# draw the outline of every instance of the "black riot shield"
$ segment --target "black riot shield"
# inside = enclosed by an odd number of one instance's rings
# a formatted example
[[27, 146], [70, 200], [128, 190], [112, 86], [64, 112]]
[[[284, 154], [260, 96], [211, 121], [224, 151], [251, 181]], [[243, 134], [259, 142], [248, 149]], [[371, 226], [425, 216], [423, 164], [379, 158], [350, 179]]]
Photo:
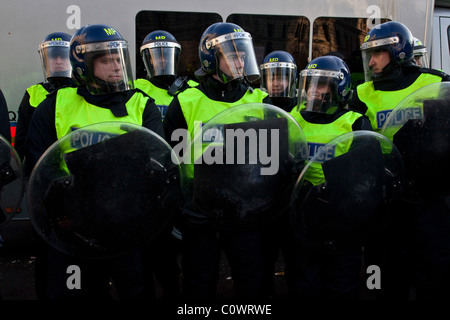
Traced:
[[20, 203], [22, 199], [24, 192], [25, 181], [23, 171], [22, 163], [18, 154], [12, 146], [4, 137], [0, 135], [0, 224], [10, 219], [15, 214], [18, 212]]
[[190, 157], [184, 160], [182, 166], [183, 188], [189, 210], [206, 218], [220, 228], [243, 228], [260, 224], [270, 221], [289, 206], [290, 196], [295, 181], [305, 164], [306, 154], [306, 143], [304, 135], [300, 127], [290, 115], [281, 109], [271, 105], [256, 103], [236, 106], [222, 112], [205, 124], [197, 134], [189, 147]]
[[426, 201], [426, 199], [433, 198], [441, 194], [447, 195], [450, 191], [450, 99], [450, 84], [446, 82], [441, 82], [424, 87], [416, 91], [400, 102], [387, 119], [381, 133], [392, 140], [402, 155], [405, 165], [405, 175], [406, 183], [404, 197], [410, 201]]
[[139, 247], [154, 238], [170, 220], [179, 200], [179, 165], [172, 154], [172, 150], [162, 138], [153, 132], [140, 126], [116, 122], [91, 125], [77, 130], [57, 141], [41, 158], [30, 176], [28, 196], [28, 204], [33, 224], [37, 232], [53, 247], [67, 254], [87, 258], [101, 258], [119, 255]]
[[399, 154], [395, 147], [388, 139], [377, 133], [366, 131], [356, 131], [339, 136], [321, 148], [305, 167], [296, 184], [291, 198], [291, 218], [296, 237], [305, 244], [316, 250], [344, 251], [355, 246], [359, 246], [366, 240], [382, 231], [389, 220], [384, 208], [400, 195], [403, 176], [403, 165]]

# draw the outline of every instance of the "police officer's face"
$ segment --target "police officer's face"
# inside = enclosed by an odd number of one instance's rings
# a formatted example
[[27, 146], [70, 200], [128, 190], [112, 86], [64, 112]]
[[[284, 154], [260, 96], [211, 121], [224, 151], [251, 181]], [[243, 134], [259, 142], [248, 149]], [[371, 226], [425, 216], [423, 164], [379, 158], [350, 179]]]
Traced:
[[49, 68], [50, 74], [55, 74], [67, 71], [71, 68], [70, 62], [68, 57], [66, 57], [59, 55], [55, 55], [57, 56], [50, 57], [49, 60]]
[[95, 78], [96, 77], [106, 82], [111, 83], [115, 83], [121, 81], [123, 77], [122, 62], [120, 54], [116, 53], [111, 53], [95, 58], [93, 65]]
[[237, 52], [229, 53], [224, 55], [220, 55], [219, 62], [219, 69], [228, 76], [234, 76], [238, 75], [242, 76], [245, 63], [246, 53], [244, 52], [238, 51], [240, 52], [235, 53]]
[[375, 50], [371, 53], [371, 57], [369, 62], [369, 66], [373, 71], [374, 74], [381, 74], [384, 68], [385, 67], [389, 64], [390, 60], [390, 56], [388, 52], [383, 50]]
[[331, 96], [331, 91], [330, 87], [326, 84], [318, 84], [316, 85], [312, 85], [308, 88], [307, 93], [307, 101], [318, 100], [327, 100], [327, 102], [330, 102]]
[[288, 87], [289, 83], [289, 81], [287, 77], [279, 75], [275, 75], [272, 79], [273, 80], [268, 83], [268, 91], [273, 94], [276, 94], [283, 93], [286, 88]]
[[424, 56], [419, 55], [418, 56], [414, 56], [415, 61], [418, 66], [423, 67], [422, 61], [422, 57]]

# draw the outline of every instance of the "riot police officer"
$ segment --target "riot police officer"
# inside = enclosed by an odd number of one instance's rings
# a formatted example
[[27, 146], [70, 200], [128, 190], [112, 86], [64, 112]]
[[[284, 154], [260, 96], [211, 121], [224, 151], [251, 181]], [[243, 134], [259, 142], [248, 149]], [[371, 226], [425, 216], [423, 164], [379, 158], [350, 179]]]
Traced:
[[428, 58], [427, 49], [426, 47], [418, 38], [414, 37], [414, 50], [413, 48], [414, 55], [414, 59], [417, 65], [421, 67], [428, 68]]
[[[261, 78], [261, 89], [268, 93], [270, 103], [288, 112], [297, 106], [297, 83], [298, 75], [297, 66], [295, 60], [290, 53], [281, 50], [277, 50], [267, 54], [260, 66]], [[293, 241], [288, 211], [284, 210], [268, 227], [266, 235], [266, 249], [264, 250], [267, 257], [266, 265], [267, 289], [271, 296], [275, 295], [274, 279], [275, 265], [281, 251], [284, 261], [283, 272], [289, 291], [291, 286], [289, 270], [291, 263], [293, 248]]]
[[[183, 91], [189, 87], [199, 85], [196, 82], [185, 77], [178, 77], [178, 68], [181, 51], [181, 46], [172, 34], [163, 30], [157, 30], [150, 33], [146, 36], [140, 49], [141, 54], [147, 73], [147, 79], [136, 79], [135, 86], [140, 89], [154, 99], [156, 104], [160, 110], [163, 121], [168, 107], [168, 106], [176, 94]], [[156, 278], [162, 287], [162, 297], [178, 297], [180, 293], [179, 282], [179, 278], [181, 271], [177, 261], [177, 256], [182, 235], [178, 226], [168, 225], [168, 230], [160, 235], [164, 240], [160, 241], [168, 246], [155, 246], [154, 249], [158, 251], [149, 254], [158, 258], [153, 266]], [[177, 221], [174, 225], [178, 225]]]
[[[368, 116], [375, 131], [380, 131], [392, 110], [406, 97], [417, 90], [430, 84], [450, 80], [450, 76], [441, 71], [420, 67], [414, 61], [414, 37], [408, 28], [400, 22], [390, 21], [381, 24], [370, 30], [361, 47], [365, 77], [365, 82], [357, 87], [350, 107], [364, 113]], [[379, 297], [389, 299], [408, 299], [410, 288], [409, 272], [405, 255], [405, 245], [404, 240], [408, 231], [405, 222], [414, 223], [411, 219], [412, 215], [406, 209], [405, 203], [392, 207], [392, 219], [383, 236], [371, 243], [367, 243], [365, 247], [366, 263], [380, 266], [383, 273], [384, 283], [382, 289], [377, 291]]]
[[[91, 124], [108, 121], [123, 121], [141, 125], [164, 137], [160, 114], [153, 100], [134, 88], [128, 49], [128, 44], [117, 30], [107, 25], [94, 24], [85, 26], [76, 32], [70, 41], [70, 59], [73, 75], [79, 85], [61, 88], [51, 93], [39, 106], [34, 113], [30, 124], [27, 145], [28, 167], [32, 168], [44, 152], [56, 141], [76, 129]], [[110, 299], [109, 277], [111, 277], [120, 299], [140, 299], [154, 296], [154, 289], [150, 284], [151, 278], [144, 272], [142, 251], [139, 249], [117, 257], [101, 259], [86, 259], [65, 254], [48, 246], [47, 253], [36, 258], [48, 263], [42, 275], [46, 280], [47, 286], [41, 289], [40, 299]], [[81, 290], [69, 290], [65, 285], [67, 278], [66, 270], [68, 265], [78, 265], [82, 271], [82, 278]]]
[[[169, 107], [163, 123], [167, 141], [173, 146], [179, 141], [171, 141], [172, 133], [177, 129], [187, 129], [189, 136], [193, 137], [195, 128], [194, 123], [199, 121], [205, 123], [220, 112], [241, 104], [256, 102], [262, 103], [268, 94], [258, 89], [252, 89], [247, 82], [257, 80], [260, 76], [255, 56], [251, 35], [234, 23], [215, 23], [207, 28], [202, 35], [198, 48], [201, 66], [195, 73], [199, 81], [199, 86], [187, 89], [175, 96]], [[231, 267], [236, 295], [241, 298], [255, 298], [263, 295], [263, 272], [262, 233], [259, 229], [237, 230], [224, 230], [218, 227], [205, 215], [185, 206], [183, 210], [184, 225], [182, 230], [183, 238], [183, 295], [188, 299], [214, 299], [216, 295], [216, 285], [218, 280], [220, 255], [223, 249]]]
[[[358, 130], [371, 130], [370, 122], [367, 117], [358, 112], [352, 111], [345, 108], [351, 98], [351, 78], [349, 69], [343, 60], [335, 56], [324, 56], [313, 59], [299, 75], [299, 96], [298, 107], [292, 110], [291, 114], [301, 126], [307, 140], [310, 160], [320, 148], [335, 138], [346, 133]], [[362, 252], [360, 244], [355, 243], [346, 251], [338, 253], [331, 250], [327, 252], [317, 252], [304, 242], [298, 240], [295, 261], [295, 268], [291, 268], [295, 284], [295, 295], [306, 298], [356, 299], [358, 294], [359, 276]], [[318, 167], [306, 178], [312, 185], [316, 185], [322, 179], [320, 167], [320, 163], [312, 163], [311, 168]]]
[[[54, 32], [45, 36], [39, 46], [38, 51], [44, 78], [43, 82], [31, 86], [26, 90], [18, 109], [18, 118], [16, 130], [14, 147], [23, 161], [25, 160], [25, 144], [32, 116], [36, 108], [46, 97], [46, 95], [53, 91], [65, 86], [73, 85], [73, 81], [71, 77], [72, 71], [69, 59], [69, 48], [71, 37], [70, 35], [62, 32]], [[41, 266], [41, 259], [36, 264], [35, 270], [39, 275]], [[37, 280], [37, 288], [40, 288], [40, 280]], [[31, 172], [25, 168], [26, 176]], [[39, 237], [36, 237], [38, 242], [40, 241]]]
[[290, 112], [297, 104], [297, 66], [295, 60], [292, 55], [285, 51], [278, 50], [270, 53], [264, 58], [263, 62], [260, 66], [261, 74], [261, 88], [267, 92], [272, 103], [273, 104], [288, 112]]
[[71, 74], [72, 70], [70, 65], [69, 56], [69, 47], [71, 36], [65, 33], [59, 32], [54, 32], [46, 36], [41, 43], [38, 50], [40, 58], [42, 69], [44, 76], [44, 82], [36, 84], [28, 88], [25, 93], [18, 110], [18, 119], [15, 140], [15, 148], [23, 160], [25, 151], [24, 147], [30, 121], [33, 113], [38, 104], [44, 100], [47, 94], [61, 87], [73, 84]]
[[431, 69], [421, 68], [413, 62], [414, 54], [414, 48], [413, 37], [409, 29], [404, 25], [395, 21], [389, 21], [375, 27], [369, 32], [361, 46], [365, 76], [365, 82], [357, 87], [355, 91], [355, 96], [350, 106], [352, 108], [358, 110], [368, 116], [375, 131], [380, 131], [388, 115], [401, 100], [409, 94], [425, 85], [448, 80], [448, 75], [440, 71]]

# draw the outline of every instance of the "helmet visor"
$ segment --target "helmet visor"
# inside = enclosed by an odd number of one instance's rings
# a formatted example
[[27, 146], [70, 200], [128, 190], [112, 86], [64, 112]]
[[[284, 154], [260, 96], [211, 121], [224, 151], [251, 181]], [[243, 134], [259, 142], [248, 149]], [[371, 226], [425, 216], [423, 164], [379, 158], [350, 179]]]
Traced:
[[339, 104], [336, 82], [341, 79], [342, 72], [336, 71], [314, 69], [305, 69], [300, 74], [299, 89], [300, 97], [298, 106], [298, 110], [306, 110], [306, 111], [332, 114], [337, 111]]
[[400, 42], [398, 37], [390, 37], [364, 42], [361, 46], [361, 50], [365, 77], [365, 81], [374, 81], [381, 80], [383, 76], [383, 69], [391, 62], [391, 57], [389, 48], [394, 45], [396, 45]]
[[85, 50], [86, 65], [88, 69], [88, 78], [86, 83], [89, 90], [92, 94], [104, 94], [129, 90], [134, 88], [130, 59], [128, 52], [128, 47], [126, 41], [110, 41], [112, 42], [86, 44], [82, 46], [82, 50]]
[[143, 59], [149, 78], [157, 76], [161, 76], [170, 75], [176, 76], [178, 73], [178, 64], [181, 51], [181, 47], [178, 43], [170, 42], [153, 42], [142, 46], [141, 48], [141, 52]]
[[69, 58], [70, 43], [66, 41], [46, 41], [40, 45], [39, 50], [40, 58], [45, 80], [47, 80], [52, 77], [63, 77], [70, 78], [72, 70]]
[[427, 50], [426, 48], [421, 48], [423, 49], [414, 49], [414, 60], [417, 65], [424, 68], [429, 68], [428, 60], [429, 62]]
[[291, 98], [295, 97], [296, 91], [296, 76], [297, 68], [295, 64], [286, 62], [269, 62], [261, 65], [261, 88], [266, 91], [269, 95], [269, 97], [287, 97]]
[[258, 80], [260, 76], [259, 70], [253, 46], [252, 39], [249, 33], [245, 32], [238, 32], [236, 33], [226, 34], [207, 42], [205, 46], [214, 47], [215, 49], [215, 55], [217, 66], [217, 74], [223, 83], [225, 83], [237, 79], [247, 78], [248, 81], [252, 82]]

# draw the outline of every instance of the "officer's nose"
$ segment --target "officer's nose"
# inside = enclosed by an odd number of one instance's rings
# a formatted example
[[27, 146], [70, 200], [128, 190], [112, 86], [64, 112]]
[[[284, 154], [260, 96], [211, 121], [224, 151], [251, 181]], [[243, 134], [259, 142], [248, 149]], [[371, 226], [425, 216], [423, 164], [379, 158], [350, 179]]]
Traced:
[[375, 65], [376, 63], [376, 61], [372, 55], [369, 61], [369, 66], [371, 67]]

